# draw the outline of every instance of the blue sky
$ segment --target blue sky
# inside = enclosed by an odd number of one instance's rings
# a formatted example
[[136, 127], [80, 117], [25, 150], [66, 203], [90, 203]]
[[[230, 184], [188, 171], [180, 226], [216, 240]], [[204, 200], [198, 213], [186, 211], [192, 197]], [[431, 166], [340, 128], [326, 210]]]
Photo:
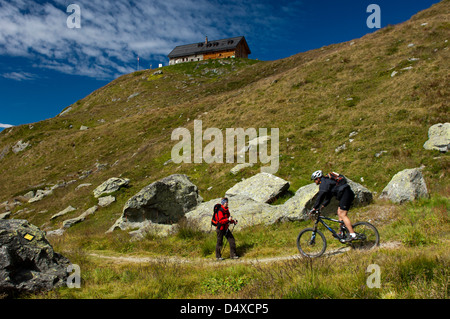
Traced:
[[[137, 56], [140, 56], [140, 68], [157, 67], [158, 63], [168, 64], [167, 54], [177, 45], [203, 41], [206, 34], [210, 40], [245, 35], [252, 52], [250, 59], [275, 60], [327, 45], [352, 40], [375, 31], [367, 26], [366, 21], [371, 13], [366, 11], [369, 4], [378, 4], [381, 10], [381, 27], [406, 21], [413, 15], [439, 1], [435, 0], [293, 0], [262, 1], [222, 0], [141, 0], [137, 1], [74, 0], [33, 1], [25, 0], [0, 0], [0, 131], [5, 127], [36, 122], [56, 116], [65, 108], [121, 75], [135, 71], [137, 67]], [[80, 28], [68, 28], [67, 19], [74, 11], [66, 12], [71, 3], [80, 7]]]

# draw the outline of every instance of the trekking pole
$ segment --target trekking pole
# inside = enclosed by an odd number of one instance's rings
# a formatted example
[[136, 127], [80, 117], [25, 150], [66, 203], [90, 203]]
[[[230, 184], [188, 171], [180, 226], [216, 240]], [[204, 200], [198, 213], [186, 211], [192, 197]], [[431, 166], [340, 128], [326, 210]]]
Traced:
[[[224, 245], [221, 251], [221, 257], [223, 254], [223, 252], [225, 248], [227, 243], [228, 243], [228, 238], [227, 241]], [[232, 232], [233, 231], [235, 226], [237, 222], [237, 220], [236, 220], [233, 226], [233, 230], [232, 228], [231, 234]], [[227, 230], [225, 233], [225, 235], [230, 231], [228, 227]]]

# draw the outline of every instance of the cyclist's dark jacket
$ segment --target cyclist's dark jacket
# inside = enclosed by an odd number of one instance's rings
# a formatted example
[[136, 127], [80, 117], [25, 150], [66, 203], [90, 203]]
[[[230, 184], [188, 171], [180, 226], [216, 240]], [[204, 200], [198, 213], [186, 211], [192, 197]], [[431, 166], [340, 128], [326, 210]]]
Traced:
[[312, 206], [316, 209], [320, 209], [321, 203], [325, 208], [329, 204], [332, 197], [335, 196], [339, 201], [343, 191], [346, 187], [350, 187], [347, 183], [341, 184], [343, 185], [336, 186], [336, 181], [327, 177], [322, 177], [320, 186], [319, 187], [319, 192], [314, 206]]

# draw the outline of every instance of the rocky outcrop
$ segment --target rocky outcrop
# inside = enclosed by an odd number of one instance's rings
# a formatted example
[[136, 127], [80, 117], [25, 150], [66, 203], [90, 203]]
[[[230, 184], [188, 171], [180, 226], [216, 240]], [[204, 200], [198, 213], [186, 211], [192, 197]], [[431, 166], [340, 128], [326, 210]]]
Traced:
[[18, 153], [24, 150], [29, 146], [29, 142], [24, 142], [21, 140], [20, 140], [12, 147], [12, 151], [17, 154]]
[[116, 200], [114, 196], [110, 195], [109, 196], [101, 197], [99, 198], [98, 202], [98, 206], [104, 207], [108, 206], [114, 202]]
[[44, 232], [37, 227], [24, 220], [0, 220], [0, 294], [14, 295], [21, 293], [32, 293], [40, 291], [48, 290], [65, 285], [68, 274], [66, 271], [67, 267], [70, 263], [68, 259], [55, 252], [52, 247], [46, 239]]
[[391, 201], [395, 203], [403, 203], [408, 201], [412, 201], [421, 197], [428, 197], [428, 193], [425, 181], [422, 174], [420, 169], [416, 168], [412, 169], [406, 169], [394, 175], [390, 182], [388, 184], [383, 190], [380, 196], [381, 199], [386, 199]]
[[95, 197], [97, 198], [105, 194], [109, 194], [119, 190], [120, 188], [128, 186], [130, 180], [126, 178], [122, 178], [112, 177], [97, 187], [93, 192]]
[[34, 196], [28, 200], [28, 203], [31, 203], [36, 202], [41, 200], [45, 197], [53, 194], [53, 190], [51, 189], [47, 189], [43, 190], [37, 190]]
[[239, 195], [240, 196], [244, 196], [252, 199], [258, 202], [263, 202], [268, 203], [273, 201], [278, 196], [289, 189], [290, 183], [280, 178], [269, 173], [264, 173], [264, 172], [255, 175], [236, 184], [228, 190], [226, 192], [225, 196], [230, 197]]
[[77, 209], [69, 205], [68, 207], [56, 214], [51, 217], [50, 220], [52, 220], [56, 218], [64, 215]]
[[447, 152], [450, 148], [450, 123], [441, 123], [433, 125], [429, 129], [428, 134], [429, 140], [426, 141], [423, 147], [428, 150], [438, 150], [441, 152]]
[[98, 207], [99, 206], [94, 206], [90, 208], [77, 217], [70, 219], [64, 221], [62, 225], [65, 229], [72, 227], [73, 225], [83, 221], [89, 216], [93, 214], [97, 211]]
[[253, 163], [245, 163], [241, 164], [238, 164], [231, 169], [230, 172], [231, 173], [234, 175], [238, 174], [240, 171], [248, 167], [252, 167], [253, 165]]
[[198, 193], [198, 188], [189, 179], [187, 175], [175, 174], [152, 183], [145, 187], [135, 195], [128, 200], [124, 206], [122, 215], [110, 229], [111, 231], [117, 228], [123, 229], [136, 228], [141, 228], [148, 225], [148, 221], [158, 224], [171, 224], [175, 223], [189, 211], [197, 206], [202, 200]]

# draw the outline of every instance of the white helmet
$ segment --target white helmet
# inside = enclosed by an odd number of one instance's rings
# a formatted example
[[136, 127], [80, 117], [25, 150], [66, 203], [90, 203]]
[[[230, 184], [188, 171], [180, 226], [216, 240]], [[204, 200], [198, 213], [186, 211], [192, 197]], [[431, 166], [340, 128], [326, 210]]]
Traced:
[[322, 170], [318, 170], [314, 172], [311, 176], [311, 180], [316, 180], [314, 179], [321, 178], [323, 175]]

